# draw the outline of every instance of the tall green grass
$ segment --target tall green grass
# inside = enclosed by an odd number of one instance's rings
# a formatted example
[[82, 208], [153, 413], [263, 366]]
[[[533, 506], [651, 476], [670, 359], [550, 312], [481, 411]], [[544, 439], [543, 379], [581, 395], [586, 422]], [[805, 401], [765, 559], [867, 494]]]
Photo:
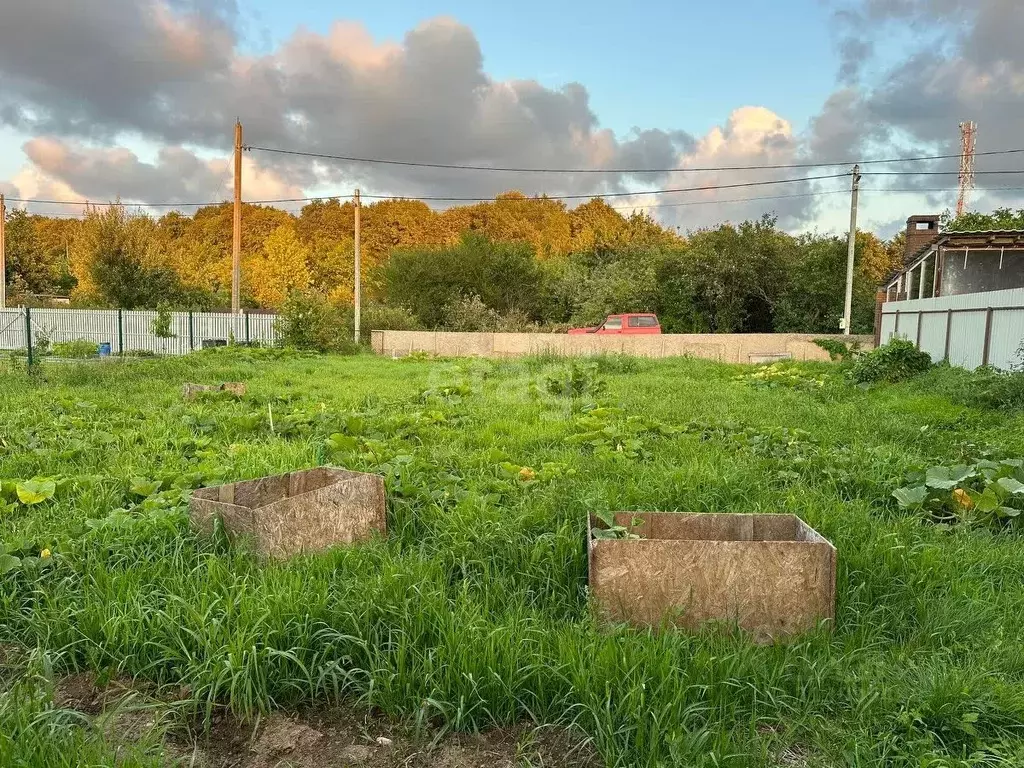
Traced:
[[[16, 571], [0, 577], [0, 641], [61, 653], [65, 669], [103, 670], [190, 689], [199, 715], [224, 703], [243, 716], [307, 702], [344, 700], [446, 728], [471, 730], [523, 721], [580, 726], [610, 765], [776, 766], [787, 749], [815, 765], [988, 766], [1024, 764], [1024, 553], [1019, 538], [965, 530], [942, 531], [900, 513], [889, 494], [913, 465], [988, 449], [1024, 456], [1024, 420], [989, 417], [910, 384], [865, 391], [837, 385], [819, 393], [749, 387], [732, 367], [692, 360], [599, 359], [587, 371], [606, 380], [606, 394], [575, 399], [551, 395], [545, 377], [562, 375], [564, 360], [398, 362], [373, 358], [264, 358], [217, 351], [182, 359], [44, 368], [39, 377], [5, 374], [0, 409], [0, 478], [62, 477], [54, 500], [34, 507], [15, 506], [0, 517], [0, 538], [10, 546], [53, 551], [53, 567], [38, 574]], [[585, 517], [591, 509], [781, 512], [799, 514], [839, 548], [838, 608], [834, 632], [818, 631], [792, 642], [759, 647], [740, 635], [667, 633], [595, 626], [586, 596]], [[186, 485], [260, 476], [328, 462], [387, 474], [389, 535], [366, 545], [266, 564], [239, 546], [193, 534], [176, 495], [142, 501], [130, 492], [133, 477]], [[641, 441], [635, 456], [594, 453], [570, 439], [596, 400], [623, 408], [608, 423]], [[247, 381], [247, 398], [180, 402], [182, 382]], [[363, 450], [335, 455], [324, 441], [353, 415]], [[543, 482], [523, 483], [503, 465], [549, 468]], [[2, 718], [29, 706], [8, 698]]]

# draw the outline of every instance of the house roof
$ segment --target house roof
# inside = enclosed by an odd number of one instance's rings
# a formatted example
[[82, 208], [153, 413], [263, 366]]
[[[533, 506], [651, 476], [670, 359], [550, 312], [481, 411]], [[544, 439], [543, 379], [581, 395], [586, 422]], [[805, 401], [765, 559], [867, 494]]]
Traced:
[[949, 231], [941, 233], [922, 246], [916, 251], [905, 258], [900, 268], [892, 272], [885, 278], [884, 285], [890, 284], [895, 277], [917, 261], [933, 248], [953, 245], [955, 247], [1014, 245], [1024, 246], [1024, 230], [1001, 229], [1003, 230]]
[[948, 231], [938, 235], [904, 260], [903, 266], [905, 267], [921, 258], [927, 251], [935, 247], [948, 246], [951, 241], [963, 240], [980, 241], [982, 242], [964, 242], [964, 246], [1006, 245], [998, 240], [1009, 240], [1014, 244], [1024, 244], [1024, 230], [979, 230], [977, 231]]

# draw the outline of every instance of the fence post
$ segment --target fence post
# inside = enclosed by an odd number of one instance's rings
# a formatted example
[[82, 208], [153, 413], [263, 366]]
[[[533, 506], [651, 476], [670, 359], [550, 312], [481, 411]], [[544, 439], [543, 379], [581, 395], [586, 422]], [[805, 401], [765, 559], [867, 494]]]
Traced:
[[991, 335], [992, 333], [993, 307], [988, 307], [986, 311], [986, 319], [984, 340], [983, 347], [983, 356], [982, 365], [986, 367], [989, 363]]
[[244, 318], [245, 346], [249, 346], [251, 342], [250, 335], [250, 321], [249, 314], [247, 310], [243, 310]]
[[883, 306], [887, 298], [887, 292], [877, 291], [875, 299], [874, 332], [874, 347], [880, 346], [883, 317]]
[[31, 326], [30, 308], [26, 305], [25, 310], [25, 321], [27, 350], [27, 363], [30, 372], [33, 364], [33, 344]]
[[123, 309], [118, 307], [117, 314], [117, 331], [119, 355], [123, 357], [125, 352], [124, 347]]
[[190, 310], [188, 313], [188, 330], [190, 351], [194, 351], [194, 334], [193, 311]]
[[947, 310], [946, 321], [946, 327], [944, 351], [944, 361], [949, 362], [949, 356], [951, 333], [951, 328], [953, 315], [953, 311], [951, 308]]
[[920, 350], [922, 328], [923, 322], [925, 316], [923, 311], [919, 311], [917, 317], [917, 326], [915, 346]]

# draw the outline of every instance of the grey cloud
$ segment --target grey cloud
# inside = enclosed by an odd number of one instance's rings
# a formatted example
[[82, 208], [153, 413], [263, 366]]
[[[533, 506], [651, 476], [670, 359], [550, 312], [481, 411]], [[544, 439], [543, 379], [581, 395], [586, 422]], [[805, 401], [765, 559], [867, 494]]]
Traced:
[[13, 127], [32, 132], [56, 132], [107, 138], [124, 128], [152, 128], [153, 117], [167, 110], [160, 107], [166, 95], [160, 85], [192, 81], [211, 71], [223, 71], [228, 63], [223, 52], [231, 48], [234, 34], [218, 12], [227, 7], [224, 3], [178, 3], [178, 14], [161, 4], [119, 0], [90, 3], [43, 0], [24, 2], [5, 1], [0, 28], [0, 70], [6, 83], [0, 99], [0, 114]]
[[862, 37], [856, 37], [850, 36], [840, 41], [839, 49], [841, 62], [839, 73], [839, 82], [849, 85], [856, 82], [859, 77], [865, 61], [871, 56], [874, 50], [873, 42]]
[[[816, 159], [855, 156], [957, 154], [960, 148], [958, 123], [973, 119], [978, 125], [977, 151], [1019, 148], [1024, 124], [1024, 49], [1019, 44], [1019, 31], [1024, 28], [1024, 4], [1016, 0], [867, 0], [855, 5], [845, 5], [836, 15], [837, 32], [849, 39], [900, 41], [906, 48], [900, 59], [867, 82], [861, 77], [854, 88], [841, 75], [839, 86], [812, 122], [807, 151]], [[954, 159], [865, 170], [920, 170], [949, 172], [949, 176], [870, 176], [864, 185], [876, 189], [920, 190], [923, 198], [917, 204], [942, 210], [955, 204], [958, 161]], [[977, 177], [978, 190], [973, 194], [974, 207], [982, 211], [1020, 199], [1019, 190], [983, 189], [1023, 185], [1021, 175], [982, 174]], [[986, 171], [1024, 169], [1024, 155], [979, 156], [976, 169]]]
[[124, 200], [157, 200], [179, 203], [216, 201], [226, 199], [227, 187], [231, 177], [227, 163], [207, 163], [191, 152], [179, 147], [165, 147], [160, 150], [156, 163], [143, 163], [134, 153], [120, 148], [98, 149], [69, 144], [52, 138], [38, 138], [25, 143], [23, 150], [36, 167], [48, 176], [62, 182], [88, 199], [103, 201], [109, 200], [110, 189], [117, 189]]
[[[438, 18], [411, 30], [400, 44], [378, 44], [358, 25], [337, 24], [325, 36], [299, 30], [278, 48], [263, 56], [238, 54], [237, 12], [233, 3], [210, 0], [180, 0], [169, 6], [154, 0], [110, 0], [94, 8], [66, 7], [62, 0], [16, 4], [0, 28], [0, 75], [6, 82], [0, 98], [0, 121], [28, 133], [110, 143], [126, 133], [173, 145], [189, 144], [229, 151], [234, 117], [243, 119], [247, 143], [367, 157], [499, 165], [580, 167], [649, 165], [673, 166], [677, 155], [692, 146], [692, 138], [681, 132], [646, 130], [621, 140], [599, 127], [584, 86], [574, 83], [554, 90], [532, 81], [495, 81], [484, 72], [482, 52], [472, 31], [453, 21]], [[587, 194], [622, 189], [626, 179], [595, 174], [569, 176], [463, 174], [303, 160], [253, 154], [258, 161], [304, 187], [357, 183], [389, 194], [489, 196], [513, 186], [528, 193]]]

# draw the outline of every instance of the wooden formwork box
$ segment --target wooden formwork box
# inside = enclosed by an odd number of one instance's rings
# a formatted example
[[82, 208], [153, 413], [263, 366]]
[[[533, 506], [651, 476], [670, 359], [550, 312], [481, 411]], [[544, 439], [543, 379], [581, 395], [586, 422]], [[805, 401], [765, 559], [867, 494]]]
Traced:
[[[588, 530], [589, 587], [603, 619], [659, 628], [667, 622], [691, 630], [711, 620], [734, 624], [762, 640], [793, 635], [815, 628], [821, 621], [835, 621], [836, 550], [832, 544], [796, 516], [771, 514], [706, 514], [628, 512], [616, 514], [616, 524], [625, 526], [641, 538], [596, 539]], [[591, 529], [602, 525], [591, 515]]]
[[252, 540], [259, 551], [273, 557], [281, 558], [364, 540], [376, 533], [386, 533], [385, 487], [381, 476], [328, 467], [322, 467], [253, 480], [195, 490], [190, 502], [190, 515], [193, 525], [207, 533], [212, 532], [215, 519], [220, 518], [230, 537], [243, 536]]

